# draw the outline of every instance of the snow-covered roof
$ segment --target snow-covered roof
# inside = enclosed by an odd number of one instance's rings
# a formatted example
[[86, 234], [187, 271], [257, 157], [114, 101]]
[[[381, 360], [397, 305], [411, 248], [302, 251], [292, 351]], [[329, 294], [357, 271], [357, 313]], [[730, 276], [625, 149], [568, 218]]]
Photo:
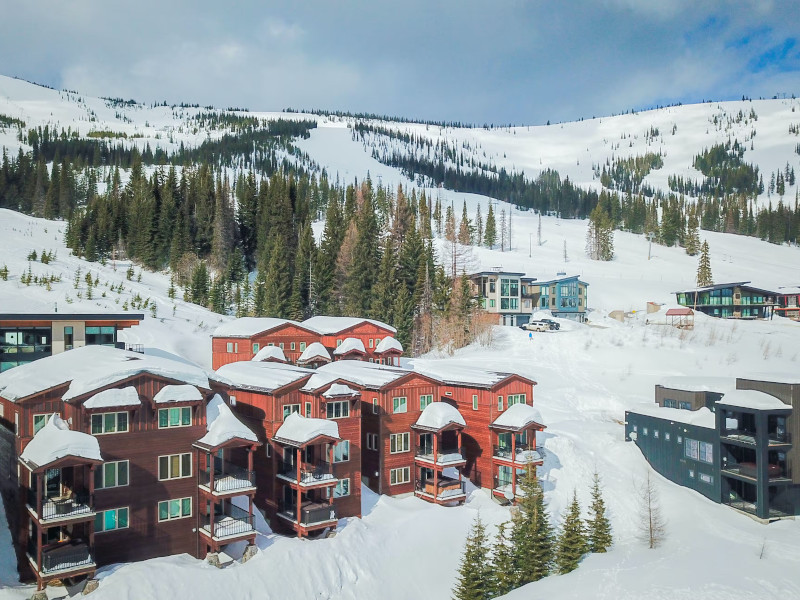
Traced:
[[308, 362], [316, 358], [322, 358], [328, 361], [332, 360], [330, 354], [323, 344], [319, 342], [313, 342], [303, 351], [298, 360], [298, 362]]
[[162, 388], [153, 398], [154, 402], [158, 404], [163, 403], [177, 402], [198, 401], [203, 399], [202, 393], [194, 386], [186, 384], [184, 385], [168, 385]]
[[121, 407], [141, 405], [137, 389], [132, 386], [128, 386], [121, 389], [109, 389], [96, 394], [84, 402], [84, 408], [91, 409]]
[[323, 396], [327, 398], [347, 396], [353, 396], [361, 394], [359, 391], [355, 390], [344, 384], [334, 383], [327, 391], [323, 393]]
[[298, 322], [286, 319], [265, 317], [242, 317], [219, 326], [214, 332], [212, 337], [249, 338], [253, 336], [276, 328], [286, 324], [300, 325]]
[[472, 364], [466, 364], [459, 361], [447, 360], [432, 360], [428, 361], [414, 361], [413, 366], [415, 371], [444, 383], [454, 385], [467, 385], [485, 388], [490, 388], [505, 379], [513, 375], [512, 373], [495, 371], [484, 369]]
[[353, 351], [365, 354], [366, 352], [363, 342], [357, 338], [348, 337], [333, 351], [334, 355], [338, 356], [346, 354]]
[[270, 392], [311, 376], [316, 371], [292, 365], [273, 362], [240, 361], [222, 366], [216, 372], [229, 381], [236, 387], [243, 389], [249, 389], [266, 392]]
[[381, 342], [376, 346], [375, 351], [376, 354], [381, 354], [390, 351], [395, 350], [401, 353], [403, 352], [403, 348], [400, 342], [393, 337], [389, 336], [381, 340]]
[[587, 286], [589, 284], [580, 280], [580, 276], [576, 274], [570, 275], [563, 274], [561, 275], [557, 275], [553, 277], [545, 279], [540, 278], [535, 280], [532, 285], [547, 285], [567, 280], [576, 279]]
[[396, 329], [385, 323], [376, 320], [352, 317], [316, 316], [305, 320], [300, 325], [326, 335], [334, 335], [345, 330], [366, 322], [396, 333]]
[[539, 425], [543, 425], [543, 420], [538, 410], [529, 405], [528, 404], [515, 404], [504, 411], [491, 425], [495, 427], [513, 429], [517, 430], [522, 429], [534, 423]]
[[716, 404], [727, 406], [757, 410], [791, 409], [792, 407], [774, 396], [760, 391], [752, 390], [732, 390], [725, 393], [722, 399]]
[[800, 384], [800, 374], [795, 374], [786, 372], [788, 373], [758, 373], [747, 376], [740, 376], [739, 379], [751, 381], [769, 382], [792, 385], [796, 385]]
[[800, 286], [782, 286], [777, 288], [777, 293], [781, 295], [789, 295], [800, 294]]
[[464, 418], [458, 410], [447, 402], [438, 401], [430, 404], [423, 410], [415, 425], [421, 427], [437, 431], [451, 424], [457, 424], [463, 426], [467, 426]]
[[224, 401], [219, 394], [215, 394], [207, 406], [207, 433], [197, 442], [213, 448], [237, 438], [257, 442], [257, 436], [238, 419]]
[[275, 433], [274, 438], [276, 441], [289, 443], [293, 445], [302, 445], [307, 443], [320, 436], [330, 437], [339, 440], [339, 434], [337, 422], [331, 420], [305, 417], [298, 413], [293, 413], [288, 415], [279, 429]]
[[261, 348], [251, 360], [254, 361], [264, 361], [270, 359], [282, 362], [288, 362], [282, 349], [278, 346], [266, 346]]
[[68, 424], [55, 412], [28, 444], [22, 453], [20, 458], [38, 468], [51, 464], [56, 461], [69, 456], [96, 461], [102, 461], [98, 440], [93, 436], [82, 432], [70, 430]]
[[374, 389], [380, 388], [412, 372], [398, 367], [393, 367], [355, 360], [342, 360], [322, 366], [317, 369], [302, 389], [306, 391], [314, 391], [336, 380], [341, 379], [362, 387]]
[[664, 379], [659, 383], [662, 387], [670, 389], [688, 392], [717, 392], [722, 393], [728, 390], [735, 389], [735, 379], [728, 377], [677, 376], [672, 376]]
[[99, 345], [90, 345], [50, 356], [0, 373], [0, 395], [9, 400], [14, 401], [69, 383], [69, 387], [62, 399], [66, 401], [136, 375], [147, 373], [209, 389], [208, 373], [198, 366], [162, 357], [141, 354]]
[[660, 407], [656, 404], [638, 406], [628, 412], [675, 422], [711, 429], [715, 429], [715, 415], [708, 408], [704, 407], [694, 411], [672, 408]]

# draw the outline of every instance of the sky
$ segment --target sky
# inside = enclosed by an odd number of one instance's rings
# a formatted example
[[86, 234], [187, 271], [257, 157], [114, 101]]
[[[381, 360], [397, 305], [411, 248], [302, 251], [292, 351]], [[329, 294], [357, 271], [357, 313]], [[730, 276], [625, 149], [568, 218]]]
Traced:
[[139, 0], [132, 2], [84, 0], [0, 0], [0, 73], [90, 95], [172, 103], [187, 102], [256, 110], [317, 109], [365, 112], [419, 119], [501, 124], [537, 124], [580, 119], [681, 102], [800, 95], [800, 0], [490, 0], [369, 0], [237, 0], [233, 2], [198, 0]]

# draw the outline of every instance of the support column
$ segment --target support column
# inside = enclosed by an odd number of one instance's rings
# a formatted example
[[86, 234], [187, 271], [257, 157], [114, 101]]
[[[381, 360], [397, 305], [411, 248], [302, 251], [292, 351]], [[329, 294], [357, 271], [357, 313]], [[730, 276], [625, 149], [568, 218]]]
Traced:
[[32, 476], [35, 477], [36, 493], [36, 510], [40, 520], [43, 518], [43, 498], [44, 492], [43, 487], [43, 481], [45, 476], [45, 472], [41, 472], [34, 475], [32, 472]]
[[756, 516], [766, 520], [769, 516], [768, 482], [769, 478], [768, 471], [768, 464], [769, 460], [768, 451], [768, 418], [766, 413], [760, 411], [755, 414], [756, 428], [755, 440], [756, 444], [757, 499], [756, 508]]
[[215, 509], [216, 503], [214, 502], [212, 497], [211, 503], [207, 503], [207, 506], [210, 506], [210, 513], [209, 517], [210, 533], [212, 540], [211, 544], [213, 548], [213, 539], [215, 532]]
[[213, 494], [215, 482], [215, 458], [211, 453], [207, 452], [206, 455], [206, 467], [209, 471], [209, 489]]
[[516, 436], [514, 432], [511, 432], [511, 447], [512, 469], [512, 476], [511, 480], [512, 490], [512, 494], [516, 499], [516, 478], [517, 474], [516, 463]]
[[297, 478], [298, 488], [296, 491], [296, 516], [298, 531], [298, 537], [302, 537], [301, 528], [301, 517], [302, 513], [301, 502], [302, 495], [300, 487], [301, 475], [301, 449], [297, 448], [296, 454], [297, 466]]
[[439, 434], [434, 432], [433, 437], [433, 452], [434, 466], [433, 470], [434, 480], [434, 502], [436, 502], [438, 497], [438, 440]]

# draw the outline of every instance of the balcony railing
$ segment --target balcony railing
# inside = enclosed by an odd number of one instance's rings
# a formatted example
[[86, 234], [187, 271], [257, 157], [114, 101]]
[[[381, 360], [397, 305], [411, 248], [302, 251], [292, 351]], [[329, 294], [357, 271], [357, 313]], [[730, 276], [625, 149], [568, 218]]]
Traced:
[[[723, 433], [723, 438], [745, 444], [752, 445], [756, 445], [756, 432], [749, 430], [737, 430], [729, 429]], [[790, 432], [783, 432], [779, 433], [774, 431], [768, 433], [768, 443], [772, 445], [791, 444], [791, 436]]]
[[542, 460], [541, 454], [534, 448], [529, 448], [527, 444], [523, 444], [515, 446], [515, 453], [512, 457], [512, 451], [511, 447], [502, 446], [493, 446], [493, 456], [518, 463], [524, 463], [537, 462]]
[[434, 456], [432, 447], [418, 447], [416, 451], [416, 458], [437, 464], [447, 464], [460, 462], [464, 461], [462, 450], [460, 447], [455, 446], [453, 447], [439, 448], [434, 461]]
[[[42, 514], [38, 516], [40, 521], [67, 519], [83, 516], [92, 516], [95, 512], [91, 505], [89, 493], [81, 492], [69, 496], [48, 498], [46, 497], [42, 499]], [[37, 495], [35, 489], [28, 489], [27, 496], [27, 504], [35, 513], [37, 510]]]
[[416, 482], [416, 491], [429, 496], [435, 496], [436, 499], [443, 500], [453, 497], [457, 497], [466, 495], [466, 483], [457, 479], [444, 477], [438, 480], [438, 491], [434, 486], [434, 481], [430, 479]]
[[[254, 526], [254, 517], [247, 511], [235, 506], [228, 504], [222, 513], [216, 513], [214, 517], [214, 526], [213, 537], [220, 538], [224, 538], [242, 535], [255, 531]], [[204, 515], [202, 528], [207, 532], [211, 534], [210, 515]]]
[[[44, 575], [51, 573], [80, 569], [95, 564], [87, 543], [75, 541], [44, 547], [42, 551], [42, 562], [39, 572]], [[37, 550], [35, 540], [29, 538], [28, 547], [28, 553], [35, 564], [37, 559]]]
[[[233, 492], [244, 489], [255, 487], [255, 477], [254, 472], [228, 462], [224, 462], [220, 468], [215, 468], [214, 475], [214, 487], [212, 491], [222, 493]], [[200, 471], [200, 485], [209, 487], [210, 483], [210, 471]]]
[[[730, 461], [722, 466], [722, 471], [735, 474], [744, 477], [749, 478], [754, 480], [758, 478], [758, 473], [757, 464], [753, 462], [744, 462], [738, 463]], [[781, 465], [769, 463], [766, 468], [768, 480], [787, 479], [786, 469]]]
[[[306, 526], [336, 521], [338, 518], [335, 507], [331, 504], [319, 502], [305, 502], [301, 507], [301, 511], [299, 524]], [[296, 505], [284, 503], [281, 508], [280, 513], [293, 522], [297, 522], [297, 510]]]
[[304, 463], [300, 465], [300, 480], [298, 481], [298, 470], [297, 465], [287, 461], [281, 461], [279, 465], [279, 475], [286, 479], [297, 482], [303, 485], [313, 485], [323, 483], [335, 483], [336, 480], [332, 473], [332, 466], [329, 462], [320, 460], [312, 464]]

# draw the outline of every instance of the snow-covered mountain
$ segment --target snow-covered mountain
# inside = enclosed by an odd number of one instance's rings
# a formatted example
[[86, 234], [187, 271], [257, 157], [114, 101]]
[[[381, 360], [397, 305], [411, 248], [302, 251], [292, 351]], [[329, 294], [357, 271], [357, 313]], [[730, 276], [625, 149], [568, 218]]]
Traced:
[[[596, 469], [603, 481], [616, 541], [611, 553], [587, 557], [577, 571], [565, 576], [553, 576], [512, 593], [509, 597], [703, 599], [800, 597], [796, 568], [800, 557], [800, 526], [795, 520], [764, 525], [658, 477], [656, 483], [668, 526], [664, 547], [650, 551], [639, 541], [636, 490], [648, 467], [637, 447], [624, 441], [624, 410], [653, 402], [653, 384], [674, 375], [733, 377], [751, 373], [796, 372], [800, 364], [800, 324], [783, 319], [737, 322], [698, 317], [695, 331], [685, 332], [646, 322], [642, 313], [622, 324], [605, 317], [611, 309], [643, 310], [647, 301], [674, 303], [673, 291], [692, 285], [698, 261], [679, 248], [651, 247], [642, 236], [616, 232], [616, 260], [603, 263], [584, 258], [586, 221], [542, 217], [542, 246], [537, 243], [538, 216], [498, 203], [512, 214], [512, 251], [474, 249], [475, 268], [499, 266], [543, 277], [559, 271], [578, 272], [589, 284], [590, 326], [564, 322], [561, 330], [533, 337], [513, 328], [496, 328], [491, 345], [466, 347], [450, 359], [459, 363], [519, 372], [537, 381], [534, 401], [548, 427], [542, 438], [546, 460], [539, 473], [554, 520], [558, 520], [575, 490], [586, 507], [592, 474]], [[492, 527], [509, 517], [509, 510], [494, 503], [484, 491], [474, 490], [465, 507], [437, 507], [414, 498], [379, 498], [365, 490], [363, 519], [344, 522], [334, 539], [307, 541], [275, 536], [261, 523], [260, 554], [245, 565], [236, 564], [220, 571], [184, 555], [105, 569], [96, 598], [149, 600], [168, 596], [218, 600], [245, 597], [354, 599], [380, 597], [391, 599], [449, 597], [468, 527], [477, 513]], [[0, 312], [130, 310], [146, 313], [143, 324], [125, 331], [126, 340], [176, 353], [210, 367], [210, 331], [227, 318], [168, 295], [169, 275], [138, 270], [128, 279], [128, 263], [89, 263], [70, 255], [63, 241], [64, 224], [0, 210], [0, 267], [8, 266], [8, 281], [0, 280]], [[611, 157], [645, 152], [644, 132], [655, 126], [661, 133], [649, 142], [662, 147], [666, 173], [684, 173], [701, 147], [727, 139], [727, 132], [713, 128], [713, 115], [722, 110], [733, 116], [756, 110], [754, 149], [745, 151], [767, 173], [790, 161], [799, 166], [789, 125], [800, 120], [794, 99], [681, 107], [561, 125], [504, 130], [450, 129], [394, 123], [390, 126], [460, 140], [496, 164], [530, 171], [550, 167], [586, 186], [594, 185], [591, 166]], [[44, 88], [0, 77], [0, 113], [32, 126], [49, 124], [86, 133], [103, 130], [127, 132], [126, 144], [198, 143], [221, 132], [191, 129], [192, 117], [199, 109], [127, 105]], [[799, 249], [728, 234], [701, 232], [712, 248], [712, 271], [717, 282], [750, 280], [767, 287], [800, 283]], [[369, 176], [387, 183], [412, 185], [401, 173], [374, 160], [371, 147], [354, 140], [346, 119], [316, 116], [318, 127], [296, 145], [332, 175], [347, 180]], [[32, 588], [16, 585], [8, 530], [0, 528], [0, 598], [29, 598]], [[458, 208], [465, 199], [471, 212], [488, 197], [431, 189]], [[15, 126], [0, 128], [0, 144], [15, 152], [20, 144]], [[27, 258], [33, 250], [56, 253], [48, 264]], [[27, 285], [20, 279], [29, 270], [44, 283]], [[87, 272], [97, 282], [88, 298]], [[655, 187], [663, 174], [655, 171], [648, 177]], [[439, 360], [435, 354], [417, 361]], [[287, 117], [272, 112], [263, 118]]]

